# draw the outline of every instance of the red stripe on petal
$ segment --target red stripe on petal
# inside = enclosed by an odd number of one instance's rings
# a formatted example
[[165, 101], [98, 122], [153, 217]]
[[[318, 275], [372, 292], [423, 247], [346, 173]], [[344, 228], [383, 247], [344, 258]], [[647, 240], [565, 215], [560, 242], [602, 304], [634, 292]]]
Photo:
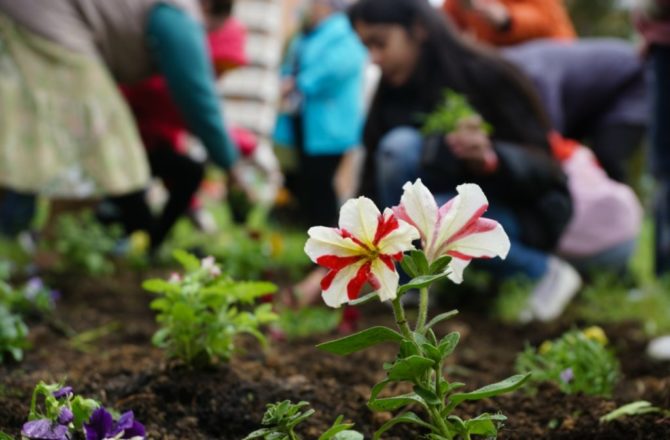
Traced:
[[456, 231], [452, 236], [448, 238], [447, 243], [451, 243], [456, 240], [465, 236], [471, 234], [470, 229], [476, 228], [477, 223], [481, 220], [481, 217], [488, 208], [488, 204], [484, 204], [476, 211], [473, 214], [463, 226], [460, 230]]
[[395, 271], [395, 264], [393, 260], [394, 260], [395, 256], [390, 256], [385, 254], [381, 254], [380, 253], [379, 258], [390, 270]]
[[461, 229], [459, 232], [448, 239], [447, 244], [453, 243], [463, 238], [473, 234], [488, 232], [495, 229], [498, 225], [498, 222], [494, 220], [486, 218], [479, 218], [474, 222]]
[[369, 284], [370, 284], [375, 291], [380, 289], [381, 288], [381, 284], [378, 279], [372, 271], [371, 270], [368, 279]]
[[347, 285], [347, 294], [349, 299], [352, 300], [357, 299], [362, 288], [368, 279], [371, 271], [371, 263], [367, 262], [359, 268], [355, 276], [351, 279]]
[[340, 270], [347, 266], [355, 263], [359, 261], [362, 257], [360, 256], [342, 257], [334, 255], [324, 255], [317, 258], [316, 263], [319, 265], [332, 270]]
[[339, 230], [341, 237], [350, 239], [356, 244], [364, 249], [368, 251], [370, 250], [368, 246], [355, 236], [345, 229], [341, 229]]
[[383, 214], [378, 217], [378, 223], [376, 233], [373, 243], [376, 247], [382, 239], [387, 236], [393, 231], [399, 228], [399, 224], [398, 220], [394, 214], [390, 214], [387, 219]]
[[321, 289], [324, 291], [329, 289], [335, 277], [339, 271], [335, 270], [330, 270], [327, 274], [321, 281]]
[[467, 255], [458, 251], [454, 250], [447, 251], [447, 255], [452, 256], [452, 257], [467, 261], [471, 261], [475, 257]]
[[394, 259], [397, 261], [401, 261], [403, 259], [404, 255], [404, 253], [403, 252], [399, 252], [395, 254], [390, 257]]

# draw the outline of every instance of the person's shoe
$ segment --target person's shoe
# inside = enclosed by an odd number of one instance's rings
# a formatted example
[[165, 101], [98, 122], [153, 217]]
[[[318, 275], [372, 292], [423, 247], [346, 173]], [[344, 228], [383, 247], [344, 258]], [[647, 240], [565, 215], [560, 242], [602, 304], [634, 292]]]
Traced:
[[[532, 314], [532, 318], [539, 321], [546, 322], [553, 320], [559, 317], [570, 302], [580, 289], [582, 282], [580, 275], [570, 264], [556, 257], [549, 257], [547, 272], [538, 282], [531, 295], [529, 307]], [[528, 319], [531, 315], [525, 312], [522, 317]]]
[[651, 340], [647, 348], [647, 352], [648, 356], [655, 360], [662, 361], [670, 361], [670, 335], [665, 336], [661, 336]]

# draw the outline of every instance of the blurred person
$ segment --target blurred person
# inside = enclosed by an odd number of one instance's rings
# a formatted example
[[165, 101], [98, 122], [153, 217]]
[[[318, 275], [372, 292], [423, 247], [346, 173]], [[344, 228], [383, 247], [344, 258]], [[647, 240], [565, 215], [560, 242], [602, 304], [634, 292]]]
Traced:
[[560, 40], [572, 40], [576, 36], [574, 28], [562, 0], [444, 0], [443, 9], [461, 31], [474, 37], [477, 41], [496, 46], [508, 46], [539, 38], [550, 38]]
[[[297, 197], [302, 221], [307, 225], [334, 225], [337, 221], [339, 205], [335, 185], [335, 176], [344, 156], [360, 145], [364, 114], [363, 87], [367, 55], [364, 48], [354, 32], [346, 15], [341, 12], [348, 4], [342, 0], [309, 0], [306, 5], [303, 27], [296, 37], [291, 41], [282, 65], [282, 104], [275, 132], [275, 141], [278, 145], [292, 147], [297, 150], [298, 164], [293, 183], [287, 182]], [[324, 274], [318, 267], [293, 289], [298, 305], [305, 305], [315, 300], [319, 293], [319, 283]]]
[[[152, 174], [160, 178], [168, 191], [168, 200], [151, 233], [151, 243], [155, 247], [160, 245], [180, 216], [188, 212], [197, 225], [205, 229], [210, 226], [200, 212], [201, 206], [195, 195], [204, 177], [205, 163], [188, 155], [188, 131], [185, 121], [170, 94], [165, 78], [159, 74], [135, 84], [121, 86], [122, 90], [129, 104], [138, 126], [140, 135], [147, 153]], [[247, 63], [245, 51], [246, 31], [243, 25], [234, 18], [228, 18], [221, 26], [208, 32], [207, 38], [210, 56], [217, 78], [221, 78], [226, 72]], [[255, 136], [242, 128], [232, 127], [230, 133], [243, 156], [251, 155], [255, 146]]]
[[153, 230], [154, 220], [145, 201], [144, 192], [150, 175], [147, 160], [131, 116], [114, 82], [135, 83], [160, 72], [164, 76], [169, 90], [192, 132], [201, 139], [213, 161], [221, 167], [228, 169], [232, 180], [237, 180], [237, 151], [223, 123], [222, 109], [217, 95], [212, 67], [207, 53], [205, 31], [219, 26], [230, 8], [230, 0], [53, 0], [47, 2], [36, 0], [0, 0], [0, 120], [4, 129], [0, 131], [0, 186], [24, 196], [41, 194], [54, 199], [78, 199], [110, 195], [121, 209], [123, 225], [127, 231]]
[[[549, 140], [550, 124], [529, 81], [513, 67], [491, 52], [465, 41], [424, 0], [360, 0], [350, 10], [350, 20], [369, 51], [372, 61], [381, 67], [382, 77], [364, 130], [364, 139], [367, 155], [362, 192], [378, 201], [380, 206], [393, 206], [399, 203], [404, 183], [421, 177], [438, 199], [449, 199], [459, 183], [468, 182], [479, 183], [489, 199], [490, 207], [487, 215], [501, 223], [513, 242], [507, 260], [487, 260], [481, 265], [500, 277], [524, 275], [536, 282], [524, 319], [550, 320], [559, 316], [581, 286], [580, 276], [570, 264], [552, 254], [572, 214], [572, 205], [565, 175], [552, 155]], [[442, 103], [441, 89], [449, 88], [465, 96], [483, 119], [493, 127], [493, 134], [488, 137], [478, 119], [463, 120], [455, 131], [447, 135], [424, 137], [420, 130], [422, 120]]]
[[567, 138], [578, 140], [588, 144], [609, 176], [622, 183], [627, 180], [627, 169], [631, 156], [641, 146], [648, 122], [648, 102], [644, 69], [634, 46], [623, 40], [611, 38], [596, 39], [580, 39], [573, 42], [564, 42], [548, 39], [537, 40], [515, 46], [502, 49], [502, 55], [523, 71], [534, 83], [552, 122], [553, 128]]
[[[650, 141], [652, 153], [651, 168], [656, 178], [658, 186], [655, 203], [655, 271], [658, 276], [666, 275], [670, 270], [670, 0], [638, 0], [634, 17], [638, 29], [644, 40], [644, 52], [648, 59], [648, 67], [651, 75], [649, 91], [652, 98], [650, 133]], [[647, 350], [649, 355], [660, 360], [670, 360], [670, 334], [651, 340]]]
[[362, 127], [364, 118], [363, 81], [366, 58], [365, 50], [352, 29], [346, 15], [341, 12], [348, 3], [343, 0], [308, 0], [306, 7], [302, 30], [290, 43], [282, 67], [282, 104], [275, 132], [275, 141], [278, 145], [294, 147], [299, 157], [293, 189], [296, 194], [302, 218], [307, 225], [330, 225], [336, 223], [338, 207], [334, 178], [344, 154], [360, 145]]

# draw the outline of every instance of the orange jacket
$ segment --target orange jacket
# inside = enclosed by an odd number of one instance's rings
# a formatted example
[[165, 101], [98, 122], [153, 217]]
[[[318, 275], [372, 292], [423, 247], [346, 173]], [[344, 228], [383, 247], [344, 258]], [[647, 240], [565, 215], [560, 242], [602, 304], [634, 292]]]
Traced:
[[464, 0], [444, 0], [444, 10], [461, 30], [473, 34], [478, 41], [498, 46], [514, 45], [528, 40], [540, 38], [552, 38], [566, 40], [574, 39], [576, 35], [574, 28], [567, 12], [561, 0], [500, 0], [508, 9], [512, 21], [509, 29], [500, 31], [494, 28], [485, 18], [463, 6]]

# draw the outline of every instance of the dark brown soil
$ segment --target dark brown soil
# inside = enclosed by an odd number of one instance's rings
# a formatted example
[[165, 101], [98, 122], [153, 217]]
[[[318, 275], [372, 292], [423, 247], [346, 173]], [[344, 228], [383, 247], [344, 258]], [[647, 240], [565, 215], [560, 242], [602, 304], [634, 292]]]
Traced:
[[[97, 398], [107, 405], [122, 411], [132, 409], [154, 439], [240, 439], [258, 427], [266, 404], [285, 399], [308, 400], [317, 411], [303, 433], [306, 439], [314, 439], [341, 413], [369, 437], [391, 414], [372, 414], [365, 406], [371, 386], [383, 378], [382, 363], [395, 355], [393, 346], [379, 346], [346, 358], [340, 358], [320, 352], [313, 347], [328, 336], [297, 342], [281, 342], [264, 351], [251, 341], [242, 341], [247, 351], [227, 365], [221, 365], [205, 371], [191, 371], [175, 363], [166, 363], [160, 351], [151, 347], [150, 338], [155, 330], [154, 317], [148, 306], [151, 297], [138, 287], [148, 274], [126, 273], [113, 279], [56, 278], [51, 282], [63, 292], [55, 317], [78, 331], [86, 331], [116, 322], [116, 330], [91, 344], [88, 353], [74, 348], [58, 325], [36, 322], [31, 328], [31, 340], [35, 348], [27, 353], [24, 363], [0, 366], [0, 430], [16, 435], [26, 417], [32, 389], [39, 380], [66, 380], [78, 393]], [[630, 418], [604, 425], [598, 423], [599, 417], [622, 404], [643, 399], [665, 408], [670, 408], [670, 365], [651, 362], [644, 357], [645, 338], [637, 325], [631, 324], [604, 327], [621, 358], [625, 377], [611, 399], [564, 395], [550, 385], [541, 387], [536, 395], [519, 393], [462, 406], [461, 415], [500, 411], [509, 417], [499, 439], [626, 439], [670, 439], [670, 419], [654, 415]], [[452, 377], [473, 388], [502, 379], [512, 374], [515, 357], [527, 341], [533, 344], [558, 335], [575, 323], [516, 328], [503, 325], [470, 311], [444, 324], [438, 333], [459, 329], [463, 340], [449, 363]], [[378, 304], [363, 308], [363, 326], [389, 322], [390, 310]], [[384, 438], [390, 439], [419, 439], [422, 433], [400, 427]]]

